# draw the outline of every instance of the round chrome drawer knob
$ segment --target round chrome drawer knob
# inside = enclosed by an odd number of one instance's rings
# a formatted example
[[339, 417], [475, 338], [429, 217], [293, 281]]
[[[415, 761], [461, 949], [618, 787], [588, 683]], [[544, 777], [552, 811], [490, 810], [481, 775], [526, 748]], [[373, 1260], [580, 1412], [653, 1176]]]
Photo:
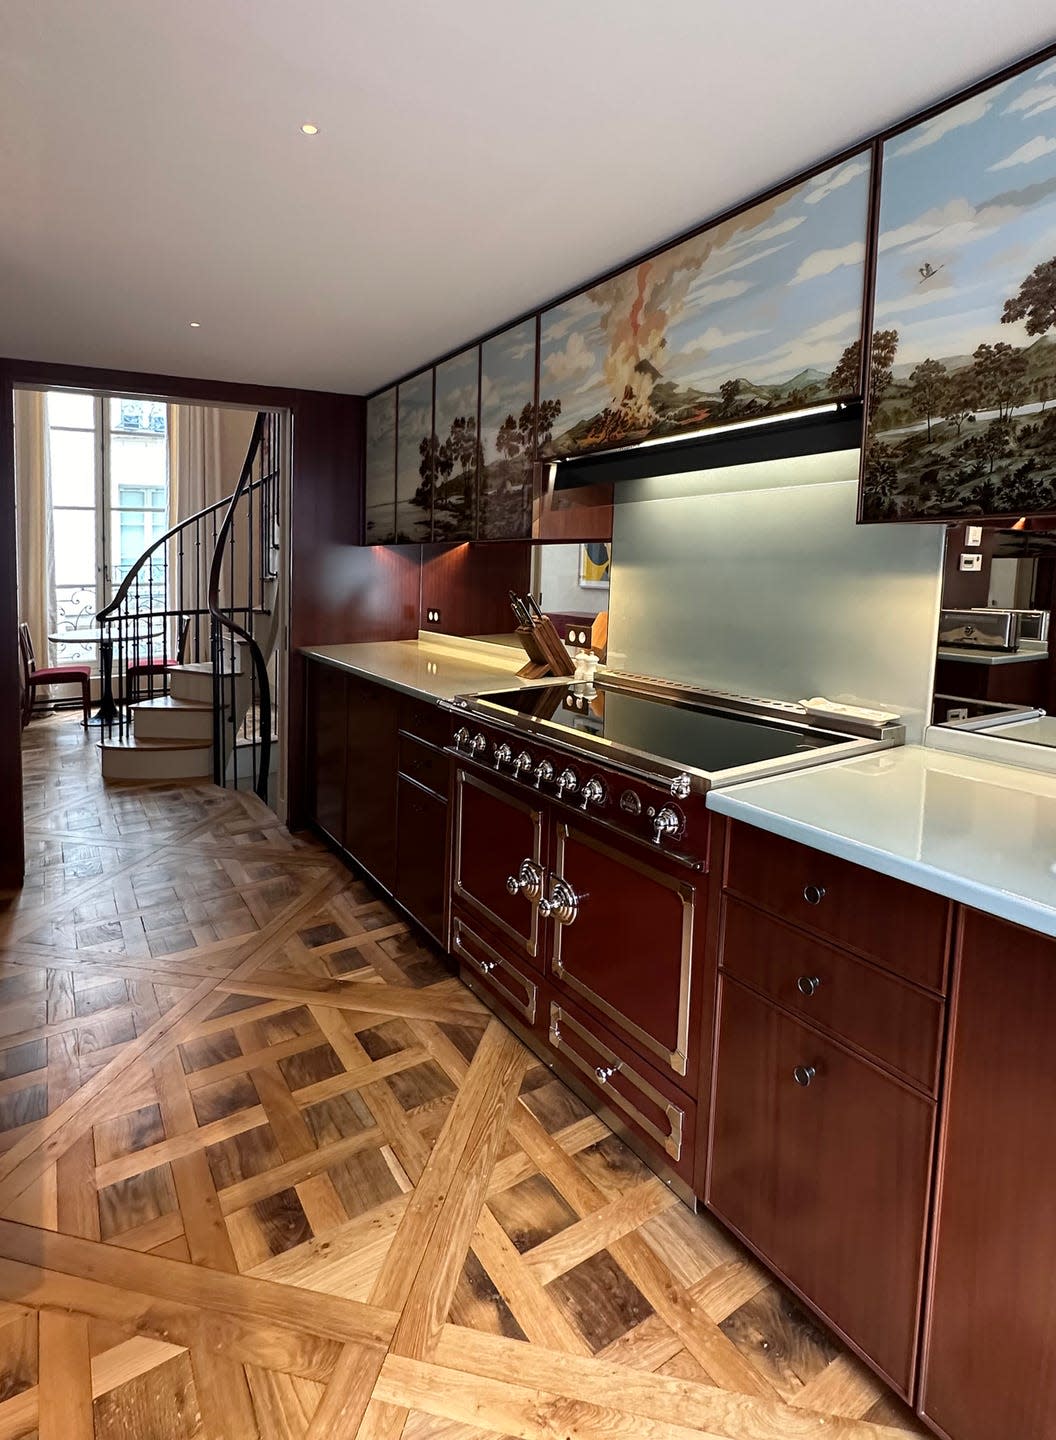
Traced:
[[800, 1065], [794, 1068], [793, 1077], [796, 1083], [803, 1087], [809, 1086], [815, 1078], [816, 1074], [816, 1068], [811, 1065]]
[[813, 885], [808, 885], [804, 888], [803, 897], [808, 904], [816, 906], [825, 898], [826, 892], [824, 887]]
[[600, 1084], [606, 1084], [617, 1072], [619, 1067], [615, 1065], [596, 1066], [595, 1073], [597, 1079]]
[[820, 977], [803, 975], [798, 978], [796, 982], [796, 987], [800, 994], [806, 997], [813, 996], [821, 985], [821, 981]]

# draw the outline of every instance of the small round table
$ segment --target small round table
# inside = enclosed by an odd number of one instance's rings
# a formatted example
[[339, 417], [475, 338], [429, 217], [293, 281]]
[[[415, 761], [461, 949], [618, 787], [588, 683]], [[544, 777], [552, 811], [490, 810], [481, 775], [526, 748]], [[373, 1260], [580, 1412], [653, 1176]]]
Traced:
[[100, 654], [101, 693], [100, 702], [88, 723], [94, 726], [111, 725], [118, 717], [118, 709], [114, 698], [112, 682], [113, 640], [109, 633], [98, 629], [75, 629], [63, 632], [56, 632], [47, 636], [50, 642], [56, 644], [98, 645]]

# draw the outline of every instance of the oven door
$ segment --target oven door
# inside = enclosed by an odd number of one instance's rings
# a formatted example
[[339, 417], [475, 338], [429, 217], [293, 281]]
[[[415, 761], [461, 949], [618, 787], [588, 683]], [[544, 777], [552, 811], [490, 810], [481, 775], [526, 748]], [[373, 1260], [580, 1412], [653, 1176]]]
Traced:
[[551, 967], [553, 979], [615, 1026], [641, 1051], [659, 1062], [684, 1084], [694, 1077], [690, 1039], [690, 1013], [695, 949], [703, 934], [704, 893], [672, 869], [650, 863], [649, 853], [642, 845], [612, 843], [573, 823], [557, 822], [554, 862], [548, 899], [554, 926]]
[[452, 883], [454, 900], [478, 913], [490, 928], [512, 942], [515, 951], [539, 967], [539, 903], [544, 879], [543, 814], [541, 806], [512, 793], [460, 765], [455, 775]]

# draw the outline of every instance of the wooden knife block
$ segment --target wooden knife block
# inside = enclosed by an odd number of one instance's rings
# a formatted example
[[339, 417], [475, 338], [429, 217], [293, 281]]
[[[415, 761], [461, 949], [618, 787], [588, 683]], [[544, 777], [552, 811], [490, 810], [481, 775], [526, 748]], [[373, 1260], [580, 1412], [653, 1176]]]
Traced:
[[516, 633], [528, 657], [528, 663], [517, 672], [519, 678], [536, 679], [548, 676], [572, 676], [575, 672], [575, 666], [549, 617], [543, 616], [533, 626], [517, 626]]

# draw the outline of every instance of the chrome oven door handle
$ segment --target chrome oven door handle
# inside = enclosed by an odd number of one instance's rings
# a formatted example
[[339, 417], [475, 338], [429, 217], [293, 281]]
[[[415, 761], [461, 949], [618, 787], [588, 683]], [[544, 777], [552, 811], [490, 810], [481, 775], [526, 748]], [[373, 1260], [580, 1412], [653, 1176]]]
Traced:
[[578, 917], [580, 904], [588, 898], [588, 894], [578, 894], [562, 876], [556, 876], [552, 878], [548, 897], [539, 901], [539, 912], [545, 918], [552, 918], [558, 925], [567, 926], [573, 924]]

